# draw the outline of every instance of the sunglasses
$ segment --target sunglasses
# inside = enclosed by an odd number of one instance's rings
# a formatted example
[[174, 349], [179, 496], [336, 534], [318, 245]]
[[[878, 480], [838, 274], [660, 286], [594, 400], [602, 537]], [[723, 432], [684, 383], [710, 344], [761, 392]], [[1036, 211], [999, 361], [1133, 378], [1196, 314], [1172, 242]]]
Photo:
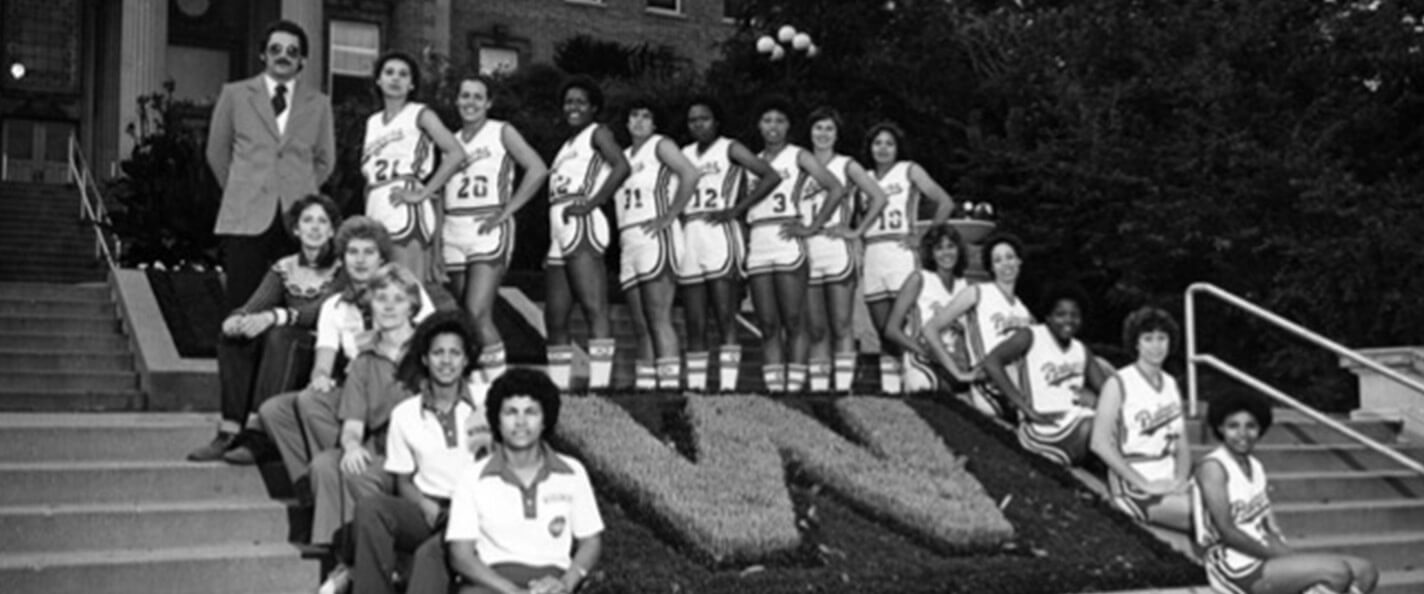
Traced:
[[301, 49], [299, 45], [294, 45], [284, 46], [280, 44], [272, 44], [267, 49], [267, 54], [274, 57], [280, 56], [284, 53], [291, 58], [296, 58], [300, 57]]

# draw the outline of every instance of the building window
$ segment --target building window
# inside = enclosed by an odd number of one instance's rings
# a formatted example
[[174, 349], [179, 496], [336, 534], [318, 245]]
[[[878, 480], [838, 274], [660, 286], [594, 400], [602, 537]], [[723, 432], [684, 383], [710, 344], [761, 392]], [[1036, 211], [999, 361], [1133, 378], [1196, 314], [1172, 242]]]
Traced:
[[483, 74], [490, 75], [510, 73], [518, 69], [520, 60], [518, 50], [506, 47], [482, 46], [479, 49], [479, 71]]
[[380, 52], [380, 28], [377, 24], [348, 21], [332, 20], [329, 24], [329, 76], [328, 87], [334, 104], [338, 105], [349, 99], [365, 100], [369, 94], [370, 80], [375, 62]]
[[681, 0], [646, 0], [647, 10], [654, 12], [660, 12], [678, 14], [682, 14]]

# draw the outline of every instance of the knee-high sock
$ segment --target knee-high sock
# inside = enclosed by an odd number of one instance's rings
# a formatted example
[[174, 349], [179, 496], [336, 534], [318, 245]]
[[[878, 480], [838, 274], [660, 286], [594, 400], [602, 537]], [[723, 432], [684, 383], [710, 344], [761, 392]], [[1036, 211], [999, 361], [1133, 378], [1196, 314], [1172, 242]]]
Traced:
[[880, 358], [881, 386], [883, 391], [890, 394], [899, 394], [902, 390], [902, 381], [900, 367], [900, 363], [896, 358], [882, 354]]
[[635, 388], [639, 390], [652, 390], [658, 387], [657, 369], [652, 361], [638, 360], [635, 365], [636, 376], [635, 381]]
[[680, 386], [681, 366], [679, 357], [674, 356], [656, 359], [656, 381], [658, 389], [664, 391], [677, 391]]
[[786, 376], [785, 391], [792, 393], [799, 393], [805, 388], [808, 372], [808, 368], [807, 364], [795, 363], [788, 363], [786, 366]]
[[610, 384], [613, 362], [617, 343], [611, 338], [589, 339], [589, 390], [606, 390]]
[[504, 373], [507, 365], [505, 345], [501, 342], [495, 342], [483, 348], [478, 359], [480, 370], [484, 377], [486, 383], [490, 383]]
[[570, 390], [571, 372], [573, 353], [572, 345], [556, 345], [547, 347], [548, 373], [551, 379], [560, 390], [565, 391]]
[[771, 393], [779, 393], [785, 391], [785, 365], [778, 363], [776, 364], [767, 364], [763, 365], [763, 374], [766, 390]]
[[812, 359], [809, 365], [809, 387], [812, 392], [826, 392], [830, 390], [831, 384], [831, 361], [827, 359]]
[[742, 349], [740, 345], [721, 345], [719, 355], [719, 389], [724, 392], [735, 391], [737, 387], [738, 377], [742, 354]]
[[705, 351], [686, 352], [686, 359], [687, 389], [694, 391], [705, 391], [707, 387], [709, 356], [709, 352]]
[[849, 392], [853, 384], [856, 359], [856, 352], [848, 352], [834, 354], [834, 389], [840, 392]]

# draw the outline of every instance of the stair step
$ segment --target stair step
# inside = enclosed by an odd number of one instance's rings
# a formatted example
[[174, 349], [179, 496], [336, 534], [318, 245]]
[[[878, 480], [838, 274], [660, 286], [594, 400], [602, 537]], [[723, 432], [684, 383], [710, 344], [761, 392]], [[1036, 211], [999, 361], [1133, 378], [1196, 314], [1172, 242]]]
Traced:
[[35, 272], [22, 270], [18, 271], [0, 269], [0, 282], [11, 281], [24, 281], [54, 283], [88, 283], [103, 280], [109, 272], [103, 267], [91, 270], [68, 270]]
[[1357, 556], [1371, 560], [1381, 571], [1424, 569], [1424, 531], [1363, 534], [1347, 534], [1291, 539], [1290, 546], [1302, 552], [1330, 552]]
[[0, 506], [0, 532], [7, 536], [0, 540], [0, 554], [29, 552], [90, 550], [116, 548], [146, 548], [212, 545], [236, 542], [289, 542], [289, 517], [300, 511], [285, 502], [266, 499], [239, 500]]
[[[0, 489], [0, 505], [25, 505], [73, 503], [162, 502], [232, 499], [263, 499], [278, 491], [288, 491], [280, 464], [261, 467], [235, 467], [220, 463], [193, 463], [180, 459], [175, 460], [151, 461], [0, 462], [0, 484], [25, 485], [24, 489]], [[275, 486], [269, 490], [266, 482], [272, 482]], [[200, 446], [201, 442], [187, 448]]]
[[112, 411], [137, 411], [145, 409], [146, 402], [143, 393], [135, 389], [121, 389], [87, 390], [57, 390], [51, 389], [20, 392], [0, 392], [0, 412], [89, 412]]
[[[1261, 439], [1259, 444], [1350, 444], [1355, 443], [1352, 439], [1341, 434], [1326, 426], [1312, 420], [1298, 421], [1282, 421], [1278, 419]], [[1390, 421], [1371, 421], [1338, 419], [1346, 426], [1372, 439], [1386, 443], [1394, 442], [1398, 436], [1401, 423]], [[1187, 434], [1196, 438], [1197, 443], [1218, 443], [1201, 419], [1188, 419]]]
[[0, 580], [10, 592], [93, 592], [99, 583], [106, 592], [140, 592], [156, 594], [257, 594], [310, 591], [319, 583], [319, 563], [303, 560], [297, 547], [286, 543], [234, 543], [221, 545], [148, 549], [117, 549], [94, 551], [0, 555]]
[[20, 462], [120, 460], [182, 460], [188, 452], [208, 442], [214, 435], [217, 417], [209, 414], [178, 413], [0, 413], [0, 462]]
[[134, 368], [133, 356], [126, 351], [97, 352], [83, 351], [48, 351], [30, 352], [0, 348], [0, 378], [4, 378], [9, 373], [24, 371], [61, 372], [95, 371], [132, 372]]
[[116, 315], [116, 308], [112, 302], [95, 300], [56, 300], [52, 301], [27, 299], [25, 300], [0, 298], [0, 316], [105, 316], [112, 317]]
[[67, 300], [92, 300], [109, 301], [111, 293], [109, 285], [103, 282], [79, 284], [62, 284], [23, 282], [0, 282], [0, 298], [7, 298], [29, 299], [46, 301]]
[[129, 345], [129, 339], [115, 329], [99, 333], [48, 334], [32, 332], [19, 332], [0, 335], [0, 348], [7, 351], [24, 350], [35, 352], [53, 352], [77, 350], [87, 350], [112, 352], [119, 351], [127, 352]]
[[138, 385], [138, 375], [131, 371], [100, 371], [78, 370], [68, 368], [61, 371], [6, 371], [0, 374], [0, 399], [11, 393], [24, 393], [54, 390], [59, 391], [103, 391], [136, 389]]
[[1424, 591], [1424, 568], [1404, 571], [1390, 571], [1381, 573], [1379, 582], [1374, 594], [1418, 594]]
[[[1256, 446], [1252, 454], [1259, 459], [1268, 472], [1290, 472], [1320, 470], [1397, 470], [1403, 468], [1400, 464], [1380, 453], [1358, 444], [1342, 445], [1299, 445], [1272, 444]], [[1424, 460], [1424, 445], [1409, 445], [1394, 448], [1399, 452], [1416, 460]], [[1199, 457], [1210, 450], [1212, 446], [1198, 446], [1193, 449]]]
[[1363, 499], [1424, 498], [1424, 476], [1409, 470], [1376, 470], [1372, 471], [1314, 471], [1270, 473], [1271, 497], [1273, 502], [1322, 502], [1359, 500]]
[[1385, 533], [1404, 527], [1424, 527], [1424, 500], [1362, 500], [1358, 501], [1323, 503], [1287, 503], [1273, 504], [1273, 510], [1280, 520], [1280, 524], [1289, 535], [1295, 537], [1336, 535], [1359, 533]]
[[0, 334], [19, 333], [67, 334], [83, 333], [100, 334], [116, 332], [119, 328], [119, 321], [113, 316], [99, 316], [38, 316], [26, 317], [0, 316]]

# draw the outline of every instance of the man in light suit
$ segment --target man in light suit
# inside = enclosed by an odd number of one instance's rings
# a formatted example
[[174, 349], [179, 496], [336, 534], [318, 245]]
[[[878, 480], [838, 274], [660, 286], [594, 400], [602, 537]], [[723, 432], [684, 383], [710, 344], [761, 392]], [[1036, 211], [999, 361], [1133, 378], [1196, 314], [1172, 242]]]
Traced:
[[[310, 81], [297, 81], [309, 51], [307, 34], [299, 25], [283, 19], [267, 27], [261, 57], [266, 69], [254, 78], [225, 84], [213, 112], [206, 148], [207, 161], [224, 192], [214, 230], [221, 240], [222, 260], [226, 276], [226, 296], [229, 311], [242, 306], [256, 289], [268, 269], [279, 258], [297, 250], [292, 234], [293, 222], [284, 221], [281, 214], [303, 196], [316, 193], [335, 165], [334, 127], [331, 103]], [[188, 455], [190, 460], [216, 460], [234, 444], [235, 437], [251, 411], [244, 410], [246, 398], [236, 398], [223, 391], [223, 421], [213, 442]]]

